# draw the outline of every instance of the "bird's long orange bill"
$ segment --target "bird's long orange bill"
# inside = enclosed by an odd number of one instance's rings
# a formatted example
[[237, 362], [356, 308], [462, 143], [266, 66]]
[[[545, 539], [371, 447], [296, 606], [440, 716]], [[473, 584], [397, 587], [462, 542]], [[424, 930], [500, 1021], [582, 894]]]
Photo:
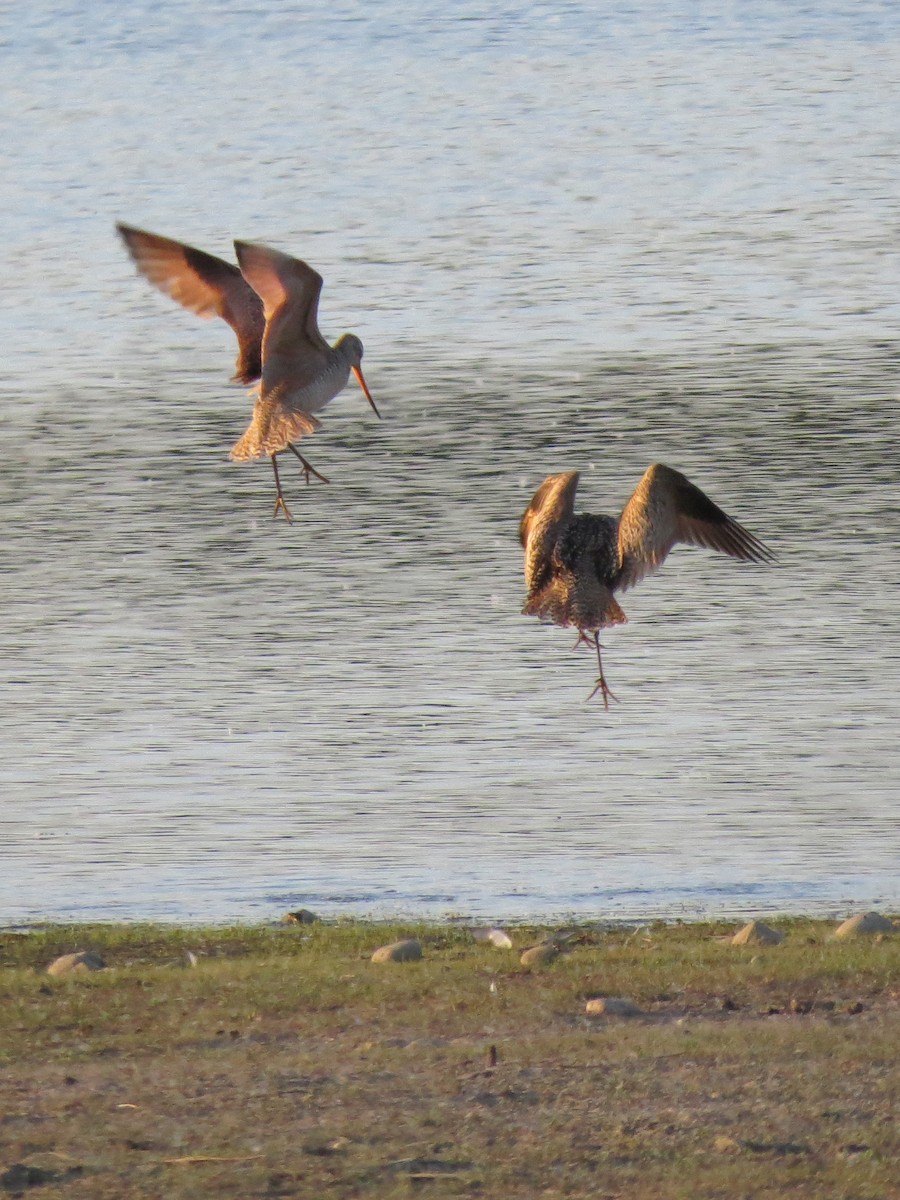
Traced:
[[379, 410], [377, 408], [369, 390], [362, 373], [359, 367], [354, 366], [352, 369], [370, 405], [378, 418], [381, 419]]

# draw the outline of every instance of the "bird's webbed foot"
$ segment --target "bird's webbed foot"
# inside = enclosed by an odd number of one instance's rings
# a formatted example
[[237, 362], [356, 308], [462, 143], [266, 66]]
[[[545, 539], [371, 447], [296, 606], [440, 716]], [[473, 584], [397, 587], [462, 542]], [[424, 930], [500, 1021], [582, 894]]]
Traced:
[[602, 648], [599, 641], [599, 631], [594, 630], [592, 639], [588, 639], [584, 630], [580, 630], [581, 639], [593, 644], [596, 649], [599, 675], [593, 690], [588, 698], [589, 702], [599, 690], [602, 696], [605, 710], [609, 711], [609, 700], [618, 701], [607, 685], [603, 671], [601, 651]]
[[587, 631], [579, 629], [578, 632], [578, 637], [572, 648], [573, 651], [578, 649], [580, 645], [585, 645], [591, 648], [595, 648], [595, 639]]
[[310, 475], [313, 475], [323, 483], [328, 483], [331, 481], [316, 470], [296, 449], [292, 444], [288, 444], [287, 448], [298, 458], [302, 465], [307, 486], [310, 484]]
[[278, 516], [279, 511], [283, 512], [286, 519], [289, 524], [293, 524], [293, 518], [284, 498], [283, 494], [279, 492], [274, 505], [273, 518]]
[[273, 512], [273, 518], [277, 517], [280, 510], [284, 513], [285, 517], [289, 524], [293, 524], [293, 519], [284, 497], [277, 464], [276, 456], [272, 454], [271, 458], [276, 486], [277, 495]]
[[612, 693], [607, 684], [604, 677], [601, 675], [587, 699], [589, 702], [599, 692], [601, 693], [605, 710], [609, 711], [609, 701], [618, 702], [618, 698]]

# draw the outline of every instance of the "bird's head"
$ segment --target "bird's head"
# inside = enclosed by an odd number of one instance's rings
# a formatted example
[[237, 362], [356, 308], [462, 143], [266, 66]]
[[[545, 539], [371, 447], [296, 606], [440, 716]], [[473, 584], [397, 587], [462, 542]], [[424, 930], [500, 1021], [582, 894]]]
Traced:
[[363, 356], [363, 344], [357, 336], [351, 333], [346, 333], [338, 341], [335, 346], [336, 350], [343, 354], [374, 412], [380, 419], [380, 415], [361, 371], [361, 360]]
[[359, 368], [363, 355], [363, 345], [359, 337], [351, 333], [346, 333], [339, 338], [334, 348], [340, 351], [353, 368]]

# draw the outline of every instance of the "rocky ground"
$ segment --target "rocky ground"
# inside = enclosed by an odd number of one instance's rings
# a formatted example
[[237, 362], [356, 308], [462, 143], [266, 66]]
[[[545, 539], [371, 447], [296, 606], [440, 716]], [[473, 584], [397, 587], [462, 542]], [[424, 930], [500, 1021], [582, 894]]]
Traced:
[[[780, 942], [755, 929], [741, 946], [730, 942], [739, 925], [655, 925], [639, 928], [510, 929], [492, 938], [453, 925], [413, 926], [315, 922], [260, 928], [198, 930], [151, 927], [75, 927], [0, 933], [0, 1195], [121, 1200], [132, 1198], [473, 1196], [512, 1200], [557, 1196], [637, 1200], [794, 1197], [886, 1200], [900, 1196], [900, 1071], [900, 937], [887, 926], [836, 940], [835, 922], [771, 921]], [[420, 944], [382, 962], [371, 962], [374, 950], [401, 940]], [[77, 951], [96, 958], [46, 973], [57, 957]]]

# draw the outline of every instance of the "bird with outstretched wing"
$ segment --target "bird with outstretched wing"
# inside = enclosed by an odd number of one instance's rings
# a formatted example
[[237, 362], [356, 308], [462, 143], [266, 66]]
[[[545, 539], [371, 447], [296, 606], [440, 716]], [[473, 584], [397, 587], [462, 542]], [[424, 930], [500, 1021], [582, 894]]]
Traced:
[[602, 665], [599, 630], [628, 620], [613, 593], [626, 590], [660, 567], [676, 542], [708, 548], [744, 561], [773, 562], [773, 553], [678, 471], [658, 463], [648, 468], [618, 518], [575, 513], [575, 499], [580, 473], [572, 471], [550, 476], [539, 486], [520, 522], [520, 538], [525, 554], [526, 601], [522, 611], [565, 627], [576, 627], [581, 641], [595, 645], [600, 675], [591, 696], [600, 691], [606, 708], [614, 697], [606, 682]]

